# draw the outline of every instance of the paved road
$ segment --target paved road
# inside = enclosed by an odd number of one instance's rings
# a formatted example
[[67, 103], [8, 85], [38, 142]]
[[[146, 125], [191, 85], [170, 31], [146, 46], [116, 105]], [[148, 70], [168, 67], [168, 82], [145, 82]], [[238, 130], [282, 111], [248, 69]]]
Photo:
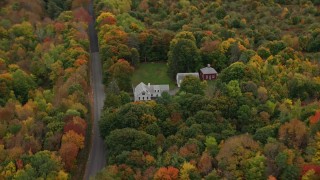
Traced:
[[99, 52], [97, 34], [94, 27], [95, 20], [93, 10], [92, 0], [89, 6], [89, 12], [94, 20], [89, 23], [90, 48], [91, 54], [91, 84], [94, 98], [93, 105], [93, 111], [94, 119], [92, 129], [92, 145], [88, 159], [85, 172], [84, 179], [87, 180], [92, 176], [93, 176], [104, 167], [106, 163], [105, 159], [106, 155], [103, 139], [100, 136], [99, 128], [98, 123], [104, 103], [105, 96], [104, 87], [102, 83], [102, 66], [101, 61], [99, 56]]

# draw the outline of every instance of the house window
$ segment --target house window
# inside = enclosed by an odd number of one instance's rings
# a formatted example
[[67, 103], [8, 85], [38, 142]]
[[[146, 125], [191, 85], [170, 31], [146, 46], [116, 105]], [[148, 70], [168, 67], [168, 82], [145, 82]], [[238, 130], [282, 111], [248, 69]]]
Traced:
[[142, 95], [145, 95], [145, 92], [143, 90]]
[[153, 97], [153, 94], [150, 95]]
[[140, 101], [140, 96], [139, 99]]
[[144, 97], [141, 98], [144, 100]]

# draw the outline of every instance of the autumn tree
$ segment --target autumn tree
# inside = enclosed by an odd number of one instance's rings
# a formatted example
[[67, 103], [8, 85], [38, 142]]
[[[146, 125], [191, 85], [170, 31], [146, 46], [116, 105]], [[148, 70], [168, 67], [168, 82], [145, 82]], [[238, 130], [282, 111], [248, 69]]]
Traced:
[[234, 178], [241, 177], [245, 176], [246, 172], [246, 164], [248, 163], [249, 159], [254, 157], [258, 152], [260, 148], [259, 149], [259, 144], [252, 139], [249, 135], [241, 135], [239, 136], [231, 137], [225, 141], [216, 157], [218, 161], [218, 165], [223, 171], [224, 176], [227, 178]]
[[163, 167], [159, 168], [157, 172], [155, 173], [154, 178], [156, 180], [176, 180], [178, 179], [179, 171], [179, 170], [175, 168], [170, 166], [171, 167], [165, 168], [167, 167]]
[[74, 131], [73, 130], [69, 130], [71, 131], [65, 132], [67, 133], [62, 136], [62, 144], [70, 142], [70, 143], [74, 143], [79, 149], [82, 149], [84, 146], [84, 137], [81, 135], [80, 135]]
[[317, 164], [320, 164], [320, 132], [317, 132], [316, 137], [315, 135], [316, 145], [316, 152], [313, 158], [312, 159], [313, 162]]
[[200, 178], [200, 176], [195, 166], [192, 164], [188, 162], [184, 162], [181, 167], [180, 169], [180, 173], [179, 177], [181, 180], [198, 179]]
[[87, 124], [86, 123], [82, 118], [78, 117], [74, 117], [72, 121], [71, 121], [66, 124], [65, 123], [64, 129], [64, 133], [68, 133], [67, 132], [72, 130], [73, 131], [80, 135], [83, 135], [81, 136], [85, 137]]
[[302, 122], [296, 119], [295, 119], [280, 126], [279, 133], [279, 139], [289, 147], [292, 148], [298, 149], [306, 147], [307, 143], [307, 138], [308, 136], [307, 129], [306, 125]]
[[63, 143], [59, 151], [59, 153], [65, 165], [65, 168], [70, 171], [74, 167], [77, 155], [78, 155], [79, 147], [77, 147], [77, 145], [72, 142], [65, 142], [67, 143]]
[[198, 168], [201, 174], [206, 175], [210, 172], [212, 171], [213, 165], [212, 167], [212, 162], [213, 158], [206, 152], [204, 152], [201, 157], [198, 164]]
[[102, 13], [97, 17], [96, 21], [98, 26], [101, 26], [106, 24], [111, 25], [117, 24], [116, 23], [117, 21], [115, 15], [111, 14], [113, 13], [108, 12], [104, 12]]

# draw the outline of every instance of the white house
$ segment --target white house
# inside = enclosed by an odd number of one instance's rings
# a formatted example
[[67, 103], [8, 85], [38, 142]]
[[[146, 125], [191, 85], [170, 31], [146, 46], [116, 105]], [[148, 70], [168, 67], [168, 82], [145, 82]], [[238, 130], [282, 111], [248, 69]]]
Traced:
[[181, 84], [183, 80], [186, 76], [193, 76], [199, 78], [199, 73], [195, 72], [196, 73], [177, 73], [176, 78], [178, 88], [179, 87], [180, 87]]
[[153, 99], [157, 97], [160, 97], [163, 92], [169, 92], [169, 85], [150, 85], [150, 83], [147, 85], [142, 82], [141, 83], [137, 85], [134, 89], [134, 101], [144, 101]]

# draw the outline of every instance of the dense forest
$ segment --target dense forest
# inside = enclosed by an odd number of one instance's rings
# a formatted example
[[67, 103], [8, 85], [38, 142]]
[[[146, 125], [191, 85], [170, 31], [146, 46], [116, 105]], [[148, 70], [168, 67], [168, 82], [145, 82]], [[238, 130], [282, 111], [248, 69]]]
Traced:
[[89, 43], [87, 32], [87, 26], [89, 18], [86, 8], [86, 1], [82, 0], [69, 1], [57, 0], [44, 1], [40, 0], [25, 1], [21, 0], [1, 0], [0, 5], [0, 179], [61, 179], [80, 178], [86, 161], [86, 152], [82, 149], [87, 149], [86, 131], [89, 123], [88, 107], [89, 101], [88, 97], [89, 83], [88, 77]]
[[[107, 95], [99, 127], [107, 149], [106, 167], [93, 178], [98, 179], [246, 179], [250, 180], [263, 179], [292, 179], [315, 180], [320, 178], [320, 0], [95, 0], [96, 25], [103, 68], [104, 82]], [[92, 20], [87, 11], [88, 0], [0, 0], [0, 179], [82, 179], [90, 145], [91, 111], [90, 104], [89, 51], [88, 22]], [[209, 64], [219, 72], [218, 78], [211, 82], [203, 81], [189, 76], [182, 82], [181, 87], [174, 96], [164, 93], [159, 99], [143, 102], [132, 102], [132, 77], [142, 65], [149, 63], [165, 63], [167, 76], [173, 80], [177, 72], [194, 72]]]
[[[107, 95], [100, 125], [101, 135], [105, 139], [108, 155], [106, 159], [108, 165], [94, 178], [99, 179], [249, 179], [306, 179], [320, 179], [320, 52], [320, 1], [316, 0], [179, 0], [96, 0], [95, 5], [100, 52], [103, 63]], [[198, 79], [190, 77], [184, 80], [178, 93], [173, 96], [165, 93], [155, 101], [139, 102], [130, 102], [131, 78], [140, 63], [165, 62], [168, 66], [168, 75], [174, 79], [176, 72], [193, 72], [210, 63], [219, 73], [218, 79], [213, 82], [202, 82]]]

